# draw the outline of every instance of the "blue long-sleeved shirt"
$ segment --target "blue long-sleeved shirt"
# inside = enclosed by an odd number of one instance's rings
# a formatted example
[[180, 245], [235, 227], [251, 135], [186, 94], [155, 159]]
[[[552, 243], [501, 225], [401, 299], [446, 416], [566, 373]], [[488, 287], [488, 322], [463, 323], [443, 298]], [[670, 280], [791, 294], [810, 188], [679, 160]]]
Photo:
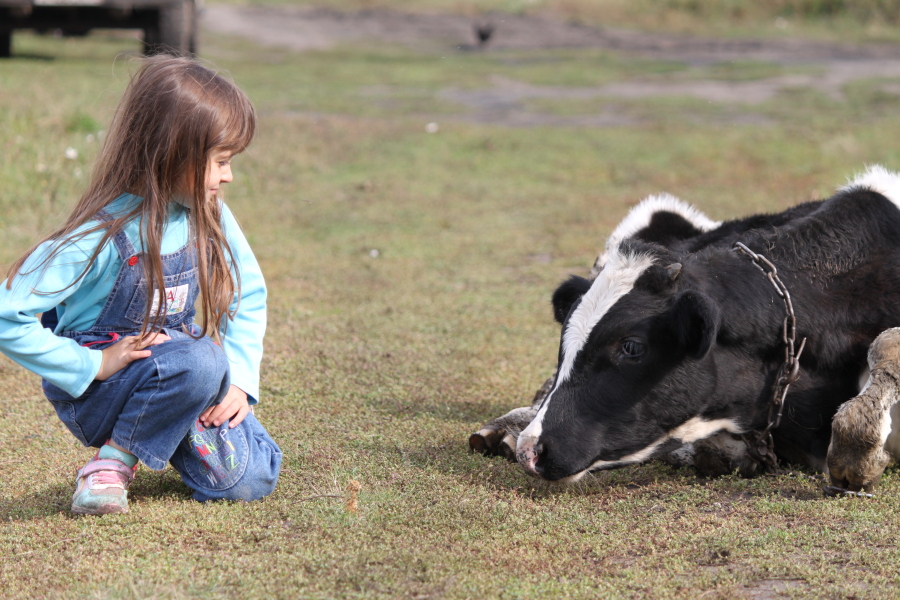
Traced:
[[[100, 352], [79, 346], [74, 340], [56, 335], [61, 332], [88, 330], [100, 314], [122, 265], [122, 261], [111, 240], [103, 247], [86, 275], [76, 282], [103, 235], [101, 230], [65, 245], [48, 264], [41, 266], [42, 261], [59, 243], [54, 241], [46, 242], [34, 251], [13, 281], [12, 289], [7, 289], [6, 280], [0, 286], [0, 350], [14, 361], [76, 397], [81, 395], [99, 372], [102, 360]], [[258, 263], [231, 211], [222, 204], [222, 225], [241, 277], [240, 299], [236, 294], [231, 306], [237, 313], [223, 325], [222, 345], [230, 364], [231, 383], [247, 393], [251, 404], [257, 404], [259, 393], [259, 371], [266, 325], [266, 286]], [[187, 209], [172, 201], [161, 245], [161, 254], [174, 253], [189, 242], [189, 217]], [[113, 201], [105, 210], [114, 215], [133, 206], [140, 198], [126, 194]], [[138, 252], [143, 250], [140, 243], [140, 218], [125, 224], [124, 231]], [[60, 321], [53, 332], [43, 327], [36, 315], [55, 307]], [[97, 224], [89, 221], [83, 230]]]

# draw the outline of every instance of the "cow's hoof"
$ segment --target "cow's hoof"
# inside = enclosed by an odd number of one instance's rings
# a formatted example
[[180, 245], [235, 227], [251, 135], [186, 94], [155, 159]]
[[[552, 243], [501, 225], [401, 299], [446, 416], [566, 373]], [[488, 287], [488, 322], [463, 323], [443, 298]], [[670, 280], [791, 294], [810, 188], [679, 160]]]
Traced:
[[536, 414], [535, 409], [528, 407], [515, 409], [504, 415], [487, 423], [469, 437], [469, 444], [471, 452], [478, 452], [487, 456], [502, 456], [513, 462], [517, 461], [515, 455], [518, 436], [528, 425]]
[[491, 455], [494, 448], [498, 447], [501, 432], [487, 429], [482, 429], [477, 432], [470, 435], [469, 440], [470, 451], [479, 453], [485, 455]]
[[896, 442], [900, 437], [900, 426], [897, 421], [900, 416], [900, 388], [897, 383], [900, 373], [900, 327], [883, 331], [870, 346], [868, 353], [868, 378], [859, 394], [840, 406], [832, 421], [832, 433], [827, 456], [827, 465], [832, 485], [850, 492], [872, 491], [880, 479], [885, 468], [900, 457], [900, 448]]
[[840, 486], [830, 485], [826, 485], [821, 488], [826, 497], [849, 497], [872, 498], [874, 497], [874, 493], [870, 493], [862, 491], [851, 490]]
[[469, 441], [470, 451], [479, 453], [486, 456], [502, 456], [515, 463], [515, 451], [516, 439], [508, 433], [502, 430], [491, 429], [486, 427], [473, 434], [469, 437]]
[[829, 479], [832, 486], [826, 486], [850, 494], [865, 492], [866, 493], [874, 493], [878, 486], [883, 469], [883, 467], [876, 467], [868, 472], [862, 472], [858, 469], [856, 464], [849, 466], [836, 464], [832, 456], [828, 457], [833, 459], [829, 464]]

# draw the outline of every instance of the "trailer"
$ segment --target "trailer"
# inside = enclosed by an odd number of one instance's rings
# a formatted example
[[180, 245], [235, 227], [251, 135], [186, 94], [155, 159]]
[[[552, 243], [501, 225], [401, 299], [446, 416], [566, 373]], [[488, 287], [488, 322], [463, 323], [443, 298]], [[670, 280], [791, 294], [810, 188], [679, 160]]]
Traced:
[[0, 57], [10, 57], [12, 52], [12, 32], [17, 29], [30, 29], [39, 32], [58, 31], [67, 36], [82, 36], [97, 28], [142, 30], [145, 54], [165, 52], [185, 55], [196, 54], [198, 15], [200, 0], [0, 0]]

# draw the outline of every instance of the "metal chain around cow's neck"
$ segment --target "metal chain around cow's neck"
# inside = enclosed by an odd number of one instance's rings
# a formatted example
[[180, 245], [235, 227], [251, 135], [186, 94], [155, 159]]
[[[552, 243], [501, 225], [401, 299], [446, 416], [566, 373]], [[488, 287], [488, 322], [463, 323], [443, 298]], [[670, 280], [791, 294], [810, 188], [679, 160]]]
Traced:
[[786, 287], [778, 276], [776, 267], [762, 255], [754, 252], [741, 242], [735, 242], [732, 248], [749, 256], [757, 268], [764, 273], [784, 302], [786, 315], [783, 321], [782, 332], [782, 339], [785, 345], [785, 359], [778, 372], [774, 381], [772, 397], [769, 406], [768, 423], [763, 429], [752, 431], [742, 436], [747, 448], [748, 457], [769, 472], [776, 472], [777, 458], [774, 449], [772, 431], [779, 426], [784, 408], [785, 401], [790, 385], [799, 378], [799, 358], [805, 346], [806, 338], [802, 339], [799, 348], [795, 352], [796, 320], [790, 295]]

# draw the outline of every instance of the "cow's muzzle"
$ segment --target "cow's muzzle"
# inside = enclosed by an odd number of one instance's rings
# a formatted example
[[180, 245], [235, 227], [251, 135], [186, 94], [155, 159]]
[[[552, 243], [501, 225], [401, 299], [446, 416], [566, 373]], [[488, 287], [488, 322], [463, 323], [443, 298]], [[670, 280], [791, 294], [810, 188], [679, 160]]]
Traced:
[[516, 452], [516, 459], [523, 467], [528, 474], [543, 478], [542, 467], [538, 464], [538, 460], [544, 451], [544, 447], [535, 436], [523, 436], [519, 436]]

